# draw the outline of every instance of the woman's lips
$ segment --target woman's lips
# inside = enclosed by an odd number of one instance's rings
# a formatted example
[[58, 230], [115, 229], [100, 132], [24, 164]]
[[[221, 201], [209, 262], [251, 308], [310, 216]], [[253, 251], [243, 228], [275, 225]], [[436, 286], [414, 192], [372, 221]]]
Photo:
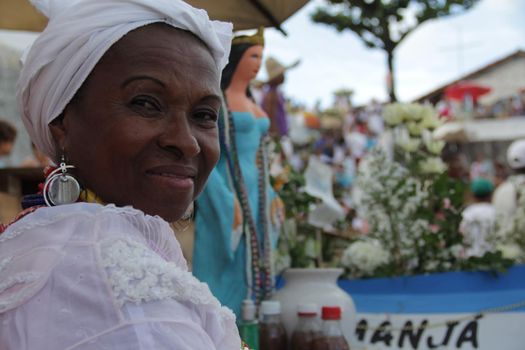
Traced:
[[194, 168], [190, 167], [166, 166], [152, 168], [146, 171], [146, 175], [156, 183], [157, 183], [161, 186], [168, 187], [177, 190], [184, 190], [191, 189], [194, 184], [194, 180], [197, 172]]

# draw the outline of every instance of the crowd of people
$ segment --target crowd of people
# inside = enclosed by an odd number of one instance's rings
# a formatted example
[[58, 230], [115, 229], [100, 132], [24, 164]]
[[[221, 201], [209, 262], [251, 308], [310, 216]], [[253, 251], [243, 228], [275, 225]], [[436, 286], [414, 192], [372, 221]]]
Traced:
[[525, 116], [525, 89], [518, 90], [512, 96], [500, 99], [491, 103], [478, 103], [478, 101], [473, 100], [469, 102], [465, 101], [454, 101], [446, 99], [440, 100], [436, 105], [439, 112], [442, 117], [448, 120], [451, 120], [455, 118], [476, 119], [499, 119], [513, 117], [521, 117]]

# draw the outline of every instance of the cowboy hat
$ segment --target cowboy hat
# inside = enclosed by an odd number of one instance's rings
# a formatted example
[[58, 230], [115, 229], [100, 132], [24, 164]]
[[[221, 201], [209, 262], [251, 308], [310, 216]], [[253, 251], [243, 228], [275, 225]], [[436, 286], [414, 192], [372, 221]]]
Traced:
[[300, 60], [296, 60], [293, 64], [286, 66], [281, 63], [276, 59], [275, 58], [270, 56], [266, 59], [265, 64], [266, 69], [268, 77], [266, 82], [269, 82], [276, 78], [282, 74], [283, 74], [289, 69], [296, 67], [300, 62]]

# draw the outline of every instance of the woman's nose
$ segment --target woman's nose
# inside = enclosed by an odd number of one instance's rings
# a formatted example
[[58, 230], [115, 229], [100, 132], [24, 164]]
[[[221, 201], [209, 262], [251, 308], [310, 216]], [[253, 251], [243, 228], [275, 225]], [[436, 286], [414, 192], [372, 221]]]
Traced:
[[165, 124], [158, 140], [159, 146], [164, 149], [176, 154], [181, 157], [191, 158], [196, 156], [200, 153], [201, 149], [197, 140], [194, 134], [190, 123], [186, 117], [178, 117]]

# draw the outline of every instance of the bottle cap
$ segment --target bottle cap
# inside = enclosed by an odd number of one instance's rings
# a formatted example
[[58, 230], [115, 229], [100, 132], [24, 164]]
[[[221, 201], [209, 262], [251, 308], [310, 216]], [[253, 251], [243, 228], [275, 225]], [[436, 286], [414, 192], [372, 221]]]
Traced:
[[318, 307], [316, 304], [312, 303], [305, 303], [303, 304], [299, 304], [297, 308], [297, 312], [298, 316], [316, 316], [318, 313]]
[[256, 307], [254, 302], [250, 299], [244, 299], [242, 303], [241, 310], [242, 316], [242, 320], [247, 321], [252, 321], [256, 319]]
[[325, 320], [340, 320], [341, 318], [341, 308], [338, 306], [323, 306], [322, 309], [322, 319]]
[[262, 301], [260, 308], [260, 310], [261, 314], [266, 315], [277, 315], [281, 313], [281, 306], [279, 301]]

